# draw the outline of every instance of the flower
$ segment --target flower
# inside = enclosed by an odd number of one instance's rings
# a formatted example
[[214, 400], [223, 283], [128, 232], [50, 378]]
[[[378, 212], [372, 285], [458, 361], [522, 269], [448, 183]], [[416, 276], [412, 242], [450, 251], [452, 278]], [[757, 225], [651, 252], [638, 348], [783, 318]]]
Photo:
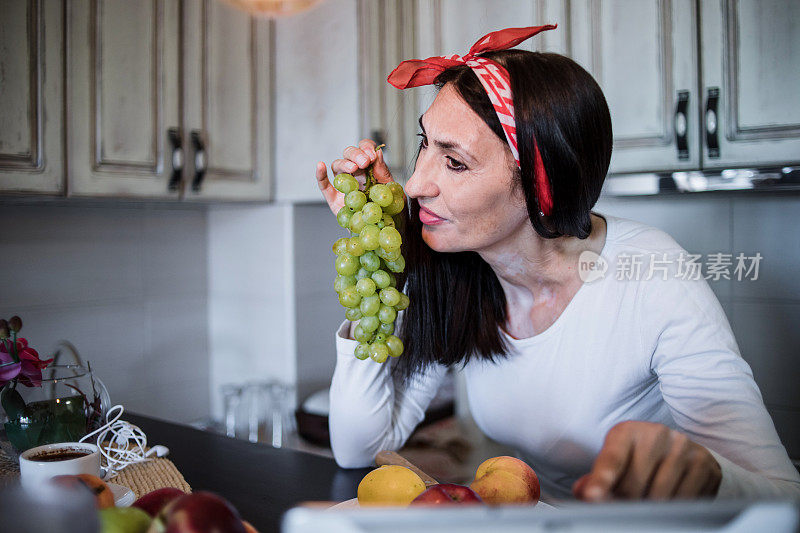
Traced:
[[37, 351], [29, 346], [25, 338], [17, 338], [15, 348], [16, 354], [19, 361], [17, 363], [11, 352], [12, 344], [10, 340], [0, 341], [0, 389], [9, 381], [16, 378], [18, 382], [29, 387], [41, 386], [42, 376], [42, 370], [54, 359], [41, 360]]

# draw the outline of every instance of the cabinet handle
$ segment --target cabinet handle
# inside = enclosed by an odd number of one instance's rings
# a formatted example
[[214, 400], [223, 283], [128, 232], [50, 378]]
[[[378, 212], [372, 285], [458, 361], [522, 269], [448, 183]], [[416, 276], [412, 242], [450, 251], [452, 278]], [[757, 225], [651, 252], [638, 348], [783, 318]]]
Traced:
[[675, 139], [679, 160], [689, 160], [688, 137], [688, 130], [687, 113], [689, 101], [689, 91], [682, 90], [677, 92], [677, 102], [674, 120]]
[[179, 190], [182, 182], [182, 173], [184, 166], [184, 151], [182, 145], [182, 128], [173, 127], [168, 129], [168, 137], [172, 147], [172, 155], [171, 159], [172, 169], [172, 173], [168, 185], [168, 190], [172, 192]]
[[707, 92], [705, 114], [704, 118], [706, 143], [709, 158], [720, 158], [718, 135], [718, 111], [719, 87], [708, 87]]
[[206, 148], [207, 140], [205, 133], [200, 130], [192, 130], [191, 135], [191, 139], [194, 150], [194, 162], [195, 176], [192, 183], [192, 190], [195, 192], [200, 192], [203, 180], [205, 176], [207, 168]]

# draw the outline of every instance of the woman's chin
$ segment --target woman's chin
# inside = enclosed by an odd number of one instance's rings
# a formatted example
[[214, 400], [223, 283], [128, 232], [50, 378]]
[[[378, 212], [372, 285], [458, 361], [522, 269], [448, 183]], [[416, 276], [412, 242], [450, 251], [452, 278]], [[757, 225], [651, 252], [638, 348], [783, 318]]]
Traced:
[[423, 226], [422, 233], [423, 240], [427, 245], [428, 247], [437, 252], [444, 253], [452, 253], [464, 251], [464, 248], [460, 246], [451, 239], [446, 238], [442, 233], [437, 231], [436, 227], [430, 228], [427, 226]]

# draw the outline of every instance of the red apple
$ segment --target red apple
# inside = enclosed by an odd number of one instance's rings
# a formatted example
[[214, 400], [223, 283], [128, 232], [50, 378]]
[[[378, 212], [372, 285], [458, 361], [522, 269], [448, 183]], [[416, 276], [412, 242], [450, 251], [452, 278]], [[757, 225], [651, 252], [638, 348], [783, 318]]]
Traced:
[[462, 505], [469, 504], [479, 504], [483, 503], [480, 497], [471, 489], [465, 486], [454, 484], [436, 484], [427, 489], [413, 500], [411, 505], [449, 505], [458, 504]]
[[133, 503], [131, 507], [136, 507], [148, 513], [151, 517], [155, 517], [165, 505], [177, 498], [186, 494], [178, 488], [166, 487], [152, 491], [142, 496]]
[[149, 533], [207, 533], [216, 532], [237, 533], [246, 533], [246, 529], [236, 509], [224, 499], [212, 493], [203, 491], [185, 495], [174, 500], [164, 507], [155, 518], [150, 526]]

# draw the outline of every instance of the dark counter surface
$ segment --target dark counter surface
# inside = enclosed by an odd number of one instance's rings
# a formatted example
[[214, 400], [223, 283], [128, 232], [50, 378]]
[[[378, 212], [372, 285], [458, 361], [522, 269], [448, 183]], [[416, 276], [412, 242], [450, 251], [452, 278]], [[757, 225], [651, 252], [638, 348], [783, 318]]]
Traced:
[[280, 523], [283, 513], [297, 504], [307, 501], [344, 501], [355, 497], [358, 484], [370, 469], [350, 470], [340, 469], [333, 460], [301, 452], [285, 449], [276, 449], [265, 443], [253, 443], [139, 415], [126, 413], [124, 419], [140, 427], [146, 433], [149, 447], [160, 443], [170, 449], [169, 458], [183, 475], [194, 491], [207, 490], [218, 494], [233, 504], [243, 517], [263, 533], [280, 530]]

